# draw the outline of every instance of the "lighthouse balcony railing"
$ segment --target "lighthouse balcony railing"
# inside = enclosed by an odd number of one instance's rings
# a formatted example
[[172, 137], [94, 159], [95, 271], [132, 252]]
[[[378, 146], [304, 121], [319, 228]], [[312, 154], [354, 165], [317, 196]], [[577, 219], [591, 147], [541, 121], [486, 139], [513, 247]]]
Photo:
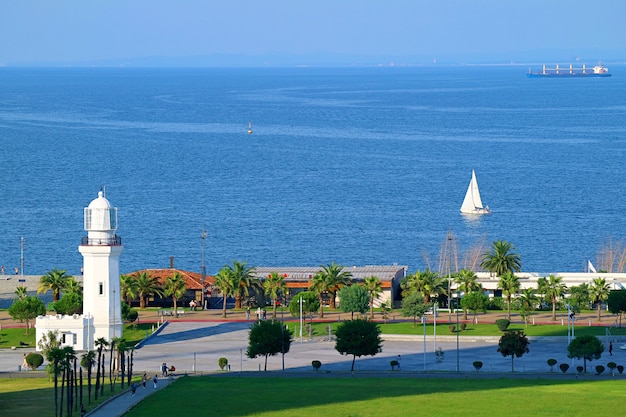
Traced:
[[121, 236], [115, 236], [111, 238], [96, 238], [82, 237], [81, 242], [81, 246], [122, 246]]

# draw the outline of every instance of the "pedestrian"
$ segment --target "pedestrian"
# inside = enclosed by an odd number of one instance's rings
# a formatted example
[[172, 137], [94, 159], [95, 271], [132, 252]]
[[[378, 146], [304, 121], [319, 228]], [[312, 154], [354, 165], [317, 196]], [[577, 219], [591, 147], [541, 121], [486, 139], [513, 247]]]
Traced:
[[610, 341], [609, 346], [609, 353], [611, 357], [612, 355], [612, 349], [613, 351], [612, 341]]
[[250, 307], [248, 306], [246, 310], [246, 320], [249, 320], [250, 318]]
[[146, 387], [147, 377], [145, 372], [142, 377], [142, 384], [144, 390]]
[[1, 274], [4, 275], [5, 275], [5, 267], [3, 264], [1, 267]]
[[23, 360], [22, 369], [25, 370], [28, 368], [28, 363], [26, 357], [28, 355], [24, 354], [23, 355]]
[[131, 395], [134, 396], [136, 392], [137, 385], [136, 382], [133, 381], [131, 387]]
[[256, 311], [257, 316], [257, 320], [261, 320], [261, 310], [259, 306]]
[[161, 366], [162, 376], [162, 377], [167, 376], [167, 367], [166, 362], [163, 362]]
[[157, 387], [158, 379], [158, 375], [157, 377], [156, 373], [153, 379], [153, 386], [155, 390]]
[[266, 310], [264, 309], [263, 308], [262, 315], [263, 320], [266, 320], [267, 314]]

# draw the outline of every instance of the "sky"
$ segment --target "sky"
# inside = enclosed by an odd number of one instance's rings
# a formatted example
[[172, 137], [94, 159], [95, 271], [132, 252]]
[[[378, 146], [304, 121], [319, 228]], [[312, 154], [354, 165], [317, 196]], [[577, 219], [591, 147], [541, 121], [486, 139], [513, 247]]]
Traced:
[[236, 61], [235, 57], [246, 57], [241, 62], [271, 63], [294, 62], [305, 64], [328, 61], [338, 62], [388, 60], [407, 61], [462, 60], [526, 60], [559, 54], [567, 58], [578, 56], [594, 59], [626, 61], [626, 26], [623, 22], [626, 11], [626, 0], [605, 0], [598, 2], [575, 0], [272, 0], [0, 0], [0, 65], [54, 65], [155, 62], [203, 62]]

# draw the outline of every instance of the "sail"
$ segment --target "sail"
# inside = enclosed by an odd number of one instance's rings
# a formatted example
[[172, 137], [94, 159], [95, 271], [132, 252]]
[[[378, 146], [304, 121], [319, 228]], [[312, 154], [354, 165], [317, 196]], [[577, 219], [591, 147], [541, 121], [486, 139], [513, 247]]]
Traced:
[[475, 214], [483, 211], [483, 206], [474, 170], [472, 170], [472, 177], [460, 210], [463, 213]]

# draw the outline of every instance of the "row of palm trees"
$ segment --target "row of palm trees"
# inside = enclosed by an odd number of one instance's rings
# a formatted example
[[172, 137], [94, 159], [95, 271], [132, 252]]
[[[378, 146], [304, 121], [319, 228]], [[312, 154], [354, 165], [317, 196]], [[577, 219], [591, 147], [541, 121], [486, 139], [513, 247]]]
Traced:
[[177, 271], [173, 271], [171, 275], [167, 277], [162, 284], [158, 278], [151, 276], [147, 271], [137, 272], [132, 274], [120, 276], [120, 292], [124, 301], [129, 304], [138, 297], [141, 309], [145, 308], [147, 304], [147, 298], [153, 296], [164, 296], [171, 297], [174, 305], [174, 310], [177, 317], [178, 314], [177, 302], [185, 295], [186, 289], [186, 283], [184, 277]]
[[[496, 241], [489, 250], [483, 253], [480, 266], [493, 275], [499, 277], [498, 288], [501, 289], [507, 305], [507, 318], [511, 318], [511, 303], [513, 296], [518, 296], [522, 308], [521, 314], [525, 316], [528, 312], [533, 311], [540, 301], [539, 294], [552, 303], [552, 320], [556, 321], [556, 307], [559, 300], [565, 297], [568, 292], [567, 286], [563, 283], [561, 277], [551, 275], [539, 279], [537, 292], [531, 288], [521, 290], [521, 284], [515, 272], [521, 272], [521, 258], [511, 243], [503, 241]], [[436, 273], [427, 269], [407, 276], [401, 285], [403, 297], [415, 292], [423, 295], [425, 303], [429, 303], [433, 296], [449, 293], [450, 282]], [[597, 302], [597, 320], [601, 321], [601, 303], [607, 299], [611, 288], [604, 278], [596, 278], [589, 284], [582, 284], [577, 287], [572, 287], [570, 299], [575, 305], [580, 306], [593, 302]], [[465, 294], [482, 290], [475, 272], [468, 269], [464, 269], [450, 276], [457, 285], [457, 290]], [[464, 310], [464, 318], [467, 319], [467, 310]]]

